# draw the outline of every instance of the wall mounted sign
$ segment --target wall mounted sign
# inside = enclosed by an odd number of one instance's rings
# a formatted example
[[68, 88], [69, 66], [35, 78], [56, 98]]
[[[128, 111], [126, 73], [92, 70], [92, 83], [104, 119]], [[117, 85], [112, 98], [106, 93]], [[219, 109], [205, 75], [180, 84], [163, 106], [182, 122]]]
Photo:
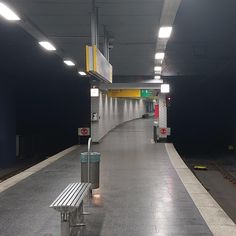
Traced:
[[171, 135], [171, 129], [169, 128], [164, 128], [160, 127], [159, 130], [159, 137], [162, 138], [168, 138], [166, 137]]
[[90, 128], [79, 128], [78, 131], [78, 136], [90, 136]]

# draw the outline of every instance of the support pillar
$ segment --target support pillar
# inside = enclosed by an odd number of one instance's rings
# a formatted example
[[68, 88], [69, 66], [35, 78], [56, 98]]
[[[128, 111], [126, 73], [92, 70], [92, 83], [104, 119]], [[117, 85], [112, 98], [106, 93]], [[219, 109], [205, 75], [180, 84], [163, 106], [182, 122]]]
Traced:
[[98, 27], [98, 8], [96, 8], [95, 0], [93, 0], [92, 5], [91, 23], [91, 43], [92, 45], [96, 45], [99, 49], [99, 44]]
[[104, 55], [108, 62], [109, 60], [109, 39], [108, 32], [106, 28], [106, 26], [104, 26], [104, 37], [103, 46], [104, 48], [103, 52], [104, 50]]
[[159, 123], [158, 121], [159, 127], [160, 128], [159, 135], [160, 141], [166, 141], [168, 135], [167, 133], [163, 133], [162, 134], [161, 129], [167, 129], [167, 108], [166, 99], [166, 95], [162, 93], [160, 93], [158, 97], [159, 107]]

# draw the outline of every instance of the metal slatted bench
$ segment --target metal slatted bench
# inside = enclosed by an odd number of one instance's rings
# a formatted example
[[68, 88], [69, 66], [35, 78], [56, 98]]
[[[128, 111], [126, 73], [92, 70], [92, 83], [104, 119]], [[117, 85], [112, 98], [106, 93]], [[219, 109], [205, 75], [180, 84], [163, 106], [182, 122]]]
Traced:
[[63, 191], [50, 206], [50, 208], [52, 208], [61, 213], [61, 236], [69, 236], [71, 233], [73, 227], [83, 226], [85, 225], [82, 220], [83, 210], [83, 201], [86, 195], [89, 193], [91, 185], [90, 183], [70, 183]]

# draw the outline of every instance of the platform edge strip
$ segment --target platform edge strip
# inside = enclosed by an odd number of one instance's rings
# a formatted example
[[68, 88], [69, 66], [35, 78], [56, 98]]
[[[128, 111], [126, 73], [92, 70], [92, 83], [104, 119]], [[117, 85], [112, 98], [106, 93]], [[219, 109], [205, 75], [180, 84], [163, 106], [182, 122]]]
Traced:
[[[199, 181], [194, 175], [184, 162], [176, 150], [173, 144], [167, 143], [166, 142], [165, 147], [169, 158], [172, 164], [184, 186], [206, 223], [213, 234], [217, 236], [230, 235], [236, 235], [236, 224], [232, 220], [214, 199], [207, 191]], [[198, 201], [201, 197], [202, 201]]]
[[23, 180], [35, 173], [49, 165], [63, 157], [69, 153], [77, 149], [79, 145], [75, 145], [60, 152], [56, 154], [37, 164], [14, 176], [0, 183], [0, 193], [4, 191], [18, 183]]

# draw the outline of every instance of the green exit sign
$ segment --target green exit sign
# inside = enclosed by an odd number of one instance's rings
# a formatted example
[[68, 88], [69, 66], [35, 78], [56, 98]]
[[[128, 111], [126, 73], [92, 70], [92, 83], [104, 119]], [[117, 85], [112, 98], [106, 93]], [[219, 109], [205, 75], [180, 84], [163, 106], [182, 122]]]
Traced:
[[152, 97], [153, 95], [152, 90], [146, 89], [142, 89], [141, 92], [141, 97]]

